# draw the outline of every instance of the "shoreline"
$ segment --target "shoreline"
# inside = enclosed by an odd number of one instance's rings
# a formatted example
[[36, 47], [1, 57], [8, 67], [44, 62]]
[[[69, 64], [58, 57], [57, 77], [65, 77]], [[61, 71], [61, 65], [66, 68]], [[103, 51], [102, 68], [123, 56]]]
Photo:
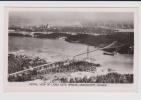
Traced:
[[[100, 82], [105, 82], [101, 80], [102, 79], [108, 77], [109, 79], [109, 81], [107, 82], [112, 82], [113, 80], [111, 81], [110, 78], [110, 77], [114, 77], [115, 79], [115, 80], [119, 81], [121, 79], [116, 79], [116, 77], [122, 77], [126, 76], [131, 78], [133, 80], [132, 78], [133, 74], [126, 73], [122, 74], [115, 71], [111, 69], [104, 69], [102, 65], [102, 67], [95, 67], [94, 69], [96, 68], [96, 70], [92, 71], [75, 71], [76, 70], [74, 66], [74, 72], [73, 71], [71, 72], [72, 71], [64, 72], [66, 71], [62, 69], [62, 72], [58, 73], [57, 72], [55, 73], [49, 72], [51, 73], [45, 74], [44, 70], [43, 72], [42, 72], [38, 75], [36, 71], [37, 70], [30, 71], [32, 72], [29, 72], [33, 74], [26, 74], [22, 73], [17, 76], [9, 76], [9, 81], [13, 81], [20, 80], [18, 81], [24, 81], [24, 77], [26, 82], [30, 82], [34, 81], [33, 82], [39, 79], [41, 79], [43, 81], [52, 81], [56, 82], [60, 81], [64, 83], [67, 82], [71, 83], [75, 83], [76, 81], [76, 83], [80, 81], [80, 82], [84, 80], [85, 78], [85, 81], [95, 82], [97, 83]], [[15, 55], [12, 57], [16, 57], [16, 58], [18, 62], [18, 59], [17, 58], [22, 59], [18, 57], [24, 57], [23, 61], [25, 58], [26, 60], [31, 58], [30, 57], [30, 56], [23, 55], [25, 56], [18, 54], [19, 55], [14, 54], [16, 55], [12, 54]], [[38, 58], [40, 62], [41, 61], [45, 59]], [[32, 59], [31, 61], [36, 58], [35, 57], [35, 56], [30, 59]], [[93, 81], [93, 78], [96, 78], [97, 81]], [[63, 68], [61, 65], [60, 68]], [[77, 80], [73, 80], [75, 79], [77, 78]], [[8, 65], [11, 66], [11, 65], [12, 64]], [[126, 79], [125, 83], [127, 81]], [[48, 62], [43, 62], [46, 63]], [[81, 66], [84, 64], [80, 65]], [[85, 65], [84, 68], [86, 67]], [[70, 64], [69, 66], [71, 66]], [[54, 69], [53, 67], [52, 69]], [[26, 76], [27, 75], [29, 76]], [[100, 81], [99, 79], [100, 78]]]
[[[116, 32], [112, 34], [103, 35], [101, 34], [97, 36], [88, 34], [78, 34], [74, 35], [62, 33], [53, 33], [49, 34], [35, 33], [35, 34], [31, 36], [29, 35], [25, 35], [21, 33], [9, 33], [9, 36], [27, 37], [43, 39], [60, 39], [58, 38], [65, 40], [67, 42], [74, 43], [78, 43], [87, 45], [92, 46], [99, 47], [99, 48], [109, 44], [113, 42], [113, 41], [117, 41], [117, 44], [115, 44], [113, 49], [104, 49], [104, 51], [106, 51], [111, 52], [116, 51], [121, 54], [133, 54], [134, 50], [133, 50], [134, 48], [133, 43], [134, 45], [133, 40], [134, 42], [134, 36], [132, 32], [126, 33], [118, 32]], [[121, 46], [119, 50], [116, 50], [117, 45], [118, 46]]]

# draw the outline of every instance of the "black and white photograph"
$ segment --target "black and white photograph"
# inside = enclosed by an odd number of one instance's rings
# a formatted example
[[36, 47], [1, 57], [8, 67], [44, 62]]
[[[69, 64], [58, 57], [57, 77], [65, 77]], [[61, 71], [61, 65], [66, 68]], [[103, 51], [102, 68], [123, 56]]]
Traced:
[[[12, 10], [8, 12], [8, 58], [7, 79], [8, 83], [25, 83], [30, 85], [30, 83], [41, 83], [41, 82], [53, 84], [81, 84], [97, 84], [101, 83], [110, 84], [134, 84], [134, 26], [134, 12], [116, 11], [105, 11], [106, 7], [102, 10], [95, 10], [98, 8], [72, 8], [74, 10], [70, 10], [71, 8], [44, 8], [48, 10], [43, 10], [33, 10], [36, 8], [31, 8], [24, 10], [19, 10], [21, 8], [16, 8], [17, 10]], [[54, 10], [49, 10], [50, 9], [56, 9]]]

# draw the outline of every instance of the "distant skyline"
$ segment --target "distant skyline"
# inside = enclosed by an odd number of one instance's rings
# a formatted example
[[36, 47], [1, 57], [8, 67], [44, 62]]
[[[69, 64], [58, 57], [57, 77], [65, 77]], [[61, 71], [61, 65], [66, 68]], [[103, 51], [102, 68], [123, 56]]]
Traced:
[[62, 11], [54, 12], [36, 12], [18, 12], [14, 11], [9, 13], [9, 25], [19, 25], [23, 26], [34, 25], [48, 24], [54, 26], [68, 26], [77, 25], [82, 26], [86, 24], [92, 24], [100, 22], [109, 23], [129, 23], [133, 24], [134, 18], [134, 16], [132, 12], [60, 12]]

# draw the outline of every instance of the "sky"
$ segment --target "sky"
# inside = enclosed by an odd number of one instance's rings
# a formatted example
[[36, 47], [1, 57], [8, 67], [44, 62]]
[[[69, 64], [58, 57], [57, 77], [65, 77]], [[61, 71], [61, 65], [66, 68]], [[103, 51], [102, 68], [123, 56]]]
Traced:
[[66, 26], [79, 25], [92, 24], [97, 22], [112, 23], [133, 23], [133, 19], [134, 19], [133, 13], [129, 12], [60, 12], [48, 12], [43, 11], [37, 12], [38, 11], [30, 12], [26, 12], [13, 11], [9, 13], [9, 25], [24, 25], [22, 26], [29, 25], [35, 25], [48, 24], [54, 26]]

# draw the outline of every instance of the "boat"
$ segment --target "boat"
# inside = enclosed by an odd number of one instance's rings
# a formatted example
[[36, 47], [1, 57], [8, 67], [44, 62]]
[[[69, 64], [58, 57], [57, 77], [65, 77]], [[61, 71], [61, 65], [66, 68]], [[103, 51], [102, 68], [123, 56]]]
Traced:
[[113, 56], [117, 54], [119, 54], [115, 51], [113, 52], [106, 52], [102, 53], [105, 55], [109, 55]]
[[114, 53], [106, 52], [102, 53], [105, 55], [109, 55], [114, 56]]

